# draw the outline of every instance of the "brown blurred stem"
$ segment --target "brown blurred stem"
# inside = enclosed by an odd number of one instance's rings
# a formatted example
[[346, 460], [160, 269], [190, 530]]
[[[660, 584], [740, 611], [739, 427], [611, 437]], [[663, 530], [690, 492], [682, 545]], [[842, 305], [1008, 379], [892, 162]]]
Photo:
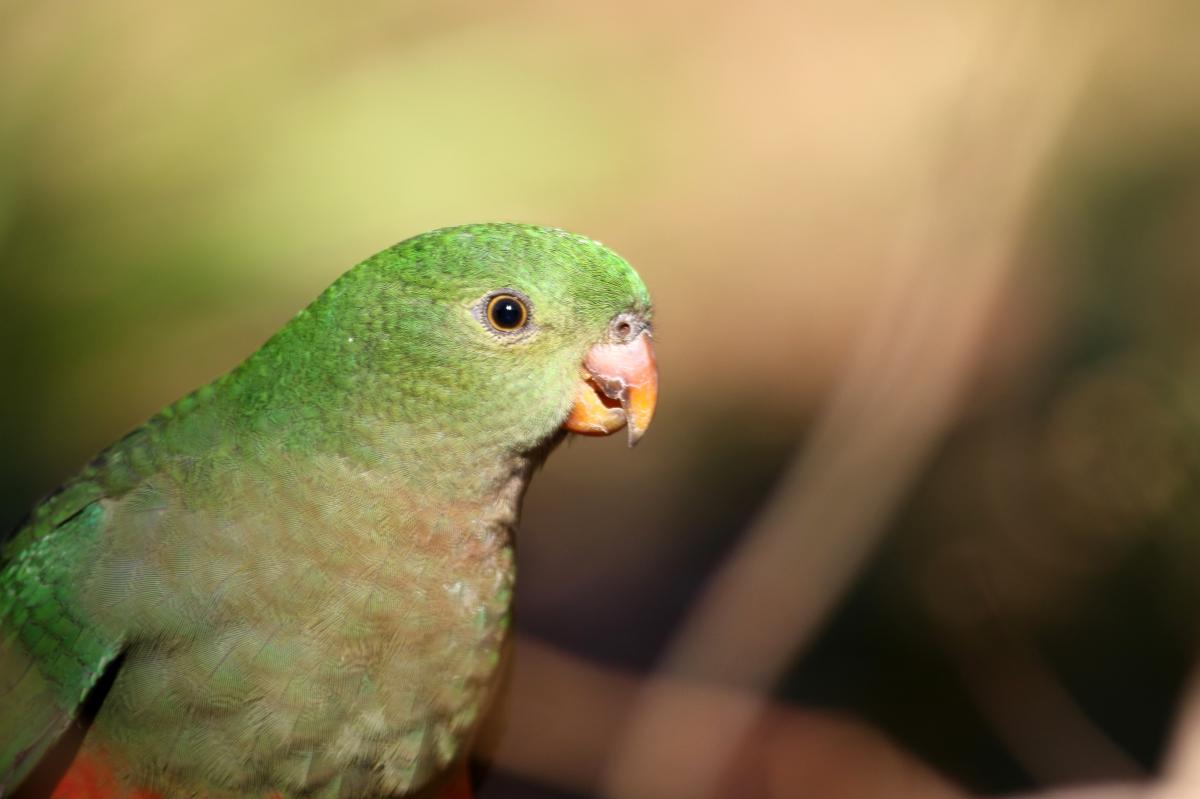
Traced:
[[750, 799], [771, 799], [801, 795], [835, 799], [901, 798], [950, 799], [964, 796], [867, 726], [833, 714], [762, 706], [758, 697], [743, 691], [684, 680], [660, 679], [647, 686], [633, 676], [570, 655], [525, 636], [518, 640], [503, 721], [483, 746], [499, 766], [546, 783], [590, 793], [600, 782], [606, 762], [641, 697], [649, 690], [660, 704], [666, 724], [663, 733], [646, 741], [645, 757], [657, 767], [634, 787], [638, 797], [686, 797], [687, 775], [696, 769], [696, 755], [724, 739], [727, 728], [739, 726], [748, 710], [755, 716], [753, 725], [719, 775], [719, 794]]
[[[624, 799], [648, 796], [698, 797], [722, 795], [724, 779], [772, 709], [752, 701], [724, 708], [720, 730], [705, 733], [701, 719], [683, 735], [675, 686], [685, 679], [742, 687], [749, 697], [764, 696], [785, 666], [799, 655], [877, 542], [891, 512], [957, 416], [961, 398], [987, 352], [989, 326], [1011, 274], [1040, 177], [1114, 21], [1114, 16], [1052, 4], [1023, 3], [999, 7], [987, 45], [980, 47], [942, 134], [931, 146], [913, 189], [910, 218], [901, 221], [888, 273], [891, 280], [849, 360], [809, 444], [793, 464], [776, 495], [705, 590], [660, 665], [661, 678], [646, 688], [605, 778], [606, 794]], [[666, 776], [662, 771], [663, 744], [673, 736], [687, 738], [692, 761], [688, 769]]]

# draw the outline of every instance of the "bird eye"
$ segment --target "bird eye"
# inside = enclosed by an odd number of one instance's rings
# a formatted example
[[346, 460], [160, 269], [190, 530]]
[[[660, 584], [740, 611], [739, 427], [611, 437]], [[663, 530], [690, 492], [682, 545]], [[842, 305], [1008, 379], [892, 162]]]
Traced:
[[486, 315], [490, 324], [498, 330], [508, 332], [518, 330], [526, 325], [529, 314], [525, 303], [519, 298], [510, 294], [498, 294], [490, 299], [487, 306]]

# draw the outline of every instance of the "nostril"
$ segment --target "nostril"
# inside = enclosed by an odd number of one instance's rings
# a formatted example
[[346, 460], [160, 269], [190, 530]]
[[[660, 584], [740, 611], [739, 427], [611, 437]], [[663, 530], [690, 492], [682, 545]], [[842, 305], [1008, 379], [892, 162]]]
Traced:
[[630, 322], [622, 320], [616, 327], [616, 332], [619, 337], [623, 339], [628, 337], [632, 331], [632, 326]]

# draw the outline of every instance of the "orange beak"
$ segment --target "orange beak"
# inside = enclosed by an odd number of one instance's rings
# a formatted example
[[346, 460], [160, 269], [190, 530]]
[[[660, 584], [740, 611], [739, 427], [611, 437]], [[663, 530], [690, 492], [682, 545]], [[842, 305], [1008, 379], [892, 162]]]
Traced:
[[656, 405], [658, 389], [658, 374], [652, 341], [648, 331], [644, 331], [631, 341], [619, 344], [603, 343], [593, 346], [584, 360], [584, 373], [577, 388], [575, 403], [565, 423], [567, 430], [586, 435], [608, 435], [628, 426], [629, 446], [635, 445], [650, 424]]

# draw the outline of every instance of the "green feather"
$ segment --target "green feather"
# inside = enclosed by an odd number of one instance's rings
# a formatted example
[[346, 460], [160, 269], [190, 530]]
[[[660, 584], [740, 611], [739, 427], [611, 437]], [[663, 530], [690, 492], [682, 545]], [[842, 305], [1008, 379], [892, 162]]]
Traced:
[[[493, 223], [434, 231], [387, 249], [350, 270], [241, 366], [167, 408], [104, 454], [40, 508], [4, 550], [0, 585], [0, 794], [15, 784], [67, 724], [108, 663], [123, 654], [116, 678], [85, 743], [126, 763], [123, 780], [170, 795], [242, 796], [257, 793], [371, 796], [415, 791], [462, 754], [491, 696], [506, 637], [513, 579], [512, 535], [529, 475], [561, 435], [585, 354], [618, 313], [650, 315], [650, 297], [636, 273], [619, 257], [590, 239], [554, 229]], [[499, 290], [515, 292], [529, 303], [530, 324], [516, 333], [497, 332], [486, 323], [486, 300]]]

